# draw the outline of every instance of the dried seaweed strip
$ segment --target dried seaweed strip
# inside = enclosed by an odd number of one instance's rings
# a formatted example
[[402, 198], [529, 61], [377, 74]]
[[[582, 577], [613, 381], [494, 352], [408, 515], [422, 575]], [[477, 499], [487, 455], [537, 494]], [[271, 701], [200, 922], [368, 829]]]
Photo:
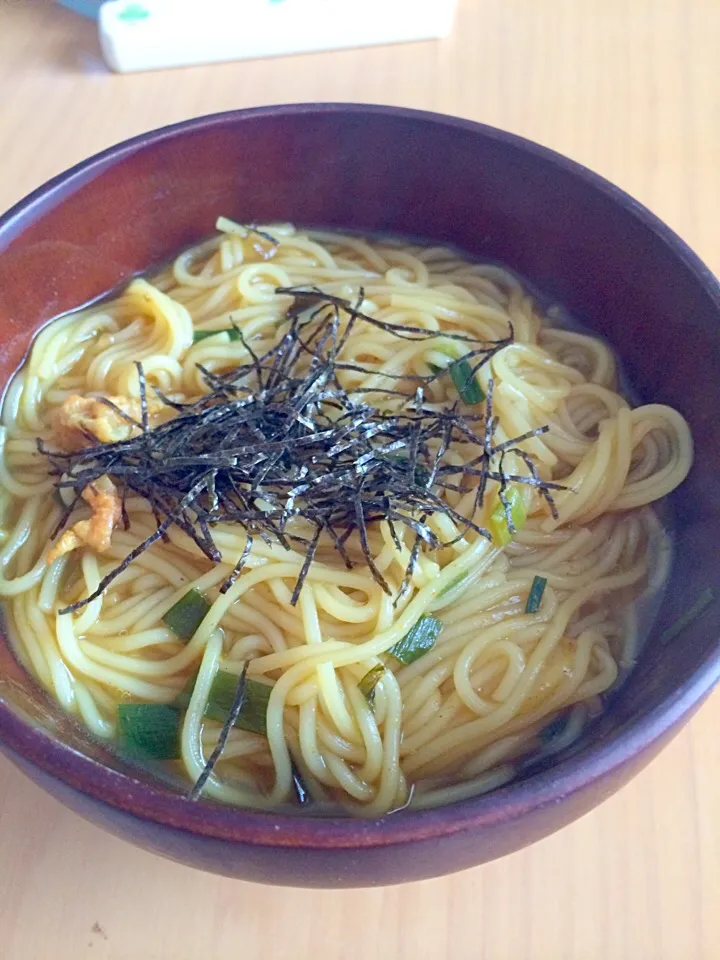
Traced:
[[[469, 335], [454, 333], [447, 331], [431, 331], [426, 328], [409, 325], [395, 324], [372, 317], [354, 308], [348, 300], [324, 292], [318, 287], [289, 287], [285, 288], [276, 288], [276, 293], [294, 296], [295, 302], [294, 310], [300, 311], [324, 301], [329, 304], [334, 304], [347, 312], [352, 314], [358, 319], [386, 332], [390, 333], [401, 339], [414, 340], [422, 339], [443, 338], [468, 343], [479, 343], [478, 339]], [[503, 347], [512, 340], [506, 337], [502, 342]], [[493, 348], [498, 341], [491, 341]]]
[[[420, 535], [416, 534], [415, 542], [410, 553], [409, 561], [404, 576], [397, 594], [393, 602], [393, 607], [396, 607], [409, 588], [416, 567], [421, 545], [423, 541]], [[423, 516], [421, 522], [426, 518]]]
[[304, 561], [294, 587], [290, 602], [294, 606], [297, 602], [309, 570], [316, 553], [323, 527], [318, 525], [315, 535], [308, 545]]
[[268, 233], [257, 228], [256, 224], [253, 223], [248, 225], [244, 224], [239, 225], [246, 230], [248, 234], [253, 234], [265, 240], [270, 243], [275, 247], [279, 247], [279, 241]]
[[398, 552], [402, 551], [403, 547], [398, 535], [391, 513], [390, 498], [386, 495], [384, 498], [384, 508], [389, 530], [394, 544]]
[[[336, 549], [340, 555], [347, 569], [352, 570], [354, 565], [345, 548], [346, 536], [339, 535], [335, 529], [333, 524], [329, 519], [324, 519], [324, 528], [330, 537]], [[348, 528], [347, 535], [353, 531], [353, 528]]]
[[[552, 489], [561, 490], [568, 489], [567, 486], [545, 481], [540, 478], [535, 464], [529, 454], [523, 450], [511, 448], [524, 461], [531, 473], [533, 480], [548, 504], [553, 518], [557, 520], [559, 517], [558, 511], [551, 492]], [[529, 482], [526, 479], [520, 482]]]
[[494, 446], [491, 451], [492, 454], [496, 454], [509, 451], [518, 444], [525, 441], [547, 433], [550, 429], [548, 425], [544, 425], [530, 430], [519, 436], [500, 444]]
[[61, 516], [50, 534], [49, 539], [51, 542], [55, 540], [60, 532], [64, 529], [68, 521], [76, 506], [81, 502], [82, 498], [81, 494], [76, 494], [72, 501], [68, 504], [64, 504]]
[[149, 417], [147, 399], [147, 389], [145, 373], [141, 362], [136, 361], [135, 365], [138, 373], [139, 392], [141, 411], [141, 428], [144, 434], [149, 430]]
[[387, 582], [377, 567], [370, 551], [367, 536], [367, 530], [365, 513], [363, 507], [358, 491], [355, 491], [354, 504], [357, 530], [358, 529], [362, 551], [369, 569], [373, 577], [387, 595], [392, 596], [392, 592]]
[[220, 588], [220, 593], [225, 594], [233, 585], [242, 571], [252, 548], [253, 542], [253, 538], [248, 531], [246, 542], [242, 552], [230, 575]]
[[506, 491], [507, 490], [508, 480], [502, 470], [503, 460], [506, 455], [504, 451], [500, 456], [499, 473], [500, 478], [499, 483], [499, 499], [503, 507], [505, 518], [509, 532], [512, 536], [517, 532], [512, 514], [512, 505]]
[[233, 727], [238, 718], [247, 699], [247, 672], [249, 661], [246, 660], [242, 670], [230, 709], [220, 732], [217, 743], [198, 778], [188, 794], [188, 799], [193, 801], [198, 799], [213, 770], [220, 758]]
[[[372, 375], [379, 372], [338, 358], [354, 326], [362, 322], [402, 339], [449, 337], [469, 345], [465, 358], [477, 370], [513, 338], [488, 343], [469, 336], [387, 323], [362, 313], [363, 289], [354, 303], [313, 287], [278, 289], [294, 298], [286, 314], [288, 328], [277, 343], [259, 355], [239, 332], [250, 360], [221, 375], [197, 365], [208, 393], [189, 403], [177, 403], [156, 389], [154, 394], [177, 415], [151, 429], [147, 406], [147, 383], [138, 364], [142, 423], [122, 414], [139, 432], [126, 440], [106, 445], [89, 436], [89, 447], [79, 452], [50, 451], [41, 440], [37, 447], [48, 459], [59, 488], [72, 487], [76, 503], [86, 485], [106, 473], [120, 485], [124, 504], [129, 491], [148, 500], [158, 528], [103, 581], [97, 593], [65, 610], [78, 609], [97, 596], [128, 563], [175, 525], [189, 536], [213, 563], [221, 559], [210, 529], [218, 522], [237, 523], [246, 533], [246, 547], [222, 590], [227, 591], [245, 566], [254, 537], [299, 549], [305, 555], [291, 599], [296, 603], [324, 533], [350, 570], [354, 564], [346, 548], [349, 537], [357, 532], [364, 561], [384, 592], [392, 593], [374, 561], [368, 541], [368, 525], [386, 518], [395, 548], [403, 550], [399, 527], [410, 529], [414, 537], [400, 595], [408, 588], [423, 545], [432, 550], [445, 545], [424, 521], [438, 511], [452, 519], [460, 531], [453, 544], [470, 530], [490, 537], [473, 519], [491, 479], [501, 485], [501, 499], [508, 481], [530, 483], [551, 500], [550, 490], [560, 486], [542, 481], [529, 455], [519, 451], [531, 474], [522, 478], [503, 473], [502, 456], [545, 428], [500, 444], [493, 442], [497, 423], [492, 410], [493, 382], [490, 378], [484, 415], [460, 411], [458, 402], [440, 411], [425, 406], [424, 387], [432, 378], [385, 373], [389, 386], [344, 390], [337, 376], [344, 370]], [[464, 517], [441, 498], [444, 490], [468, 491], [467, 478], [476, 479], [473, 515]], [[384, 412], [363, 397], [403, 397], [404, 409]], [[454, 443], [478, 451], [459, 466], [444, 461]], [[294, 521], [309, 524], [314, 533], [307, 537]], [[72, 508], [64, 511], [58, 531], [68, 522]]]
[[[159, 527], [124, 558], [122, 562], [101, 580], [97, 588], [87, 597], [59, 611], [60, 614], [74, 612], [82, 608], [104, 593], [108, 586], [139, 556], [162, 537], [166, 530], [177, 520], [175, 512], [169, 514]], [[182, 503], [191, 502], [204, 483], [204, 479], [192, 489]], [[183, 505], [176, 511], [179, 513]]]
[[[139, 431], [142, 431], [143, 427], [143, 423], [139, 422], [125, 411], [108, 397], [98, 396], [95, 399], [111, 410], [124, 421]], [[97, 438], [93, 439], [97, 442]]]

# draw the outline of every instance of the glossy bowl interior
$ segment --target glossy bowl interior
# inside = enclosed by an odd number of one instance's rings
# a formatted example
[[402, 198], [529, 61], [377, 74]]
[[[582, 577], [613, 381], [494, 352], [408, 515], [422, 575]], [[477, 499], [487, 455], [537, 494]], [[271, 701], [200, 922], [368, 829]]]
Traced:
[[658, 622], [640, 663], [608, 712], [571, 758], [492, 794], [431, 811], [401, 813], [379, 821], [323, 820], [241, 811], [208, 802], [195, 803], [139, 776], [68, 720], [20, 669], [0, 636], [0, 746], [27, 773], [75, 810], [119, 835], [173, 859], [228, 875], [276, 883], [341, 886], [388, 883], [433, 876], [481, 863], [542, 837], [590, 809], [642, 767], [700, 703], [720, 674], [720, 605], [714, 603], [672, 643], [660, 644], [662, 629], [718, 579], [720, 527], [720, 435], [715, 419], [720, 406], [720, 293], [715, 279], [675, 235], [625, 194], [579, 166], [534, 144], [480, 125], [429, 114], [375, 107], [327, 105], [266, 108], [205, 118], [152, 133], [106, 151], [45, 185], [0, 220], [0, 380], [7, 381], [41, 323], [100, 294], [210, 233], [220, 213], [246, 222], [278, 220], [406, 235], [459, 246], [478, 258], [496, 259], [513, 268], [613, 344], [642, 399], [675, 405], [691, 423], [698, 453], [690, 478], [673, 499], [676, 529], [674, 573]]

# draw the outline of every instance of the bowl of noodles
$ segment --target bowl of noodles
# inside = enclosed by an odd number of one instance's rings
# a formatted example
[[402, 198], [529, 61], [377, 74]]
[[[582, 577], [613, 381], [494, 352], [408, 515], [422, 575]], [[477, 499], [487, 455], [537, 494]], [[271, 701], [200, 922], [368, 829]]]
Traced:
[[221, 114], [149, 133], [92, 158], [40, 188], [0, 220], [0, 321], [4, 394], [0, 432], [0, 746], [12, 761], [63, 802], [106, 829], [167, 857], [230, 876], [282, 884], [356, 886], [427, 878], [478, 864], [538, 839], [582, 814], [629, 780], [684, 723], [718, 679], [720, 609], [713, 591], [720, 499], [713, 411], [720, 406], [720, 293], [712, 275], [673, 233], [631, 198], [577, 164], [520, 138], [470, 122], [381, 106], [301, 105]]

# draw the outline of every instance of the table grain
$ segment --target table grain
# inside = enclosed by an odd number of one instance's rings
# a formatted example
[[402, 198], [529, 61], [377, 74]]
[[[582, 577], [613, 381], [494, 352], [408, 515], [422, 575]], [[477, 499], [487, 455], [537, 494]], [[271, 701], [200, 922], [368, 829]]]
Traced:
[[[0, 759], [0, 956], [5, 960], [225, 960], [593, 960], [716, 960], [720, 955], [720, 694], [715, 694], [688, 727], [645, 772], [596, 811], [535, 846], [486, 866], [446, 878], [399, 887], [349, 891], [306, 891], [264, 887], [206, 875], [139, 851], [87, 824], [41, 792], [5, 761]], [[335, 100], [388, 103], [437, 110], [490, 123], [544, 143], [594, 169], [633, 194], [677, 230], [717, 273], [720, 266], [720, 2], [704, 0], [461, 0], [454, 35], [442, 41], [124, 76], [108, 74], [101, 61], [92, 25], [43, 0], [0, 0], [0, 209], [6, 208], [49, 177], [120, 139], [194, 115], [276, 102]]]

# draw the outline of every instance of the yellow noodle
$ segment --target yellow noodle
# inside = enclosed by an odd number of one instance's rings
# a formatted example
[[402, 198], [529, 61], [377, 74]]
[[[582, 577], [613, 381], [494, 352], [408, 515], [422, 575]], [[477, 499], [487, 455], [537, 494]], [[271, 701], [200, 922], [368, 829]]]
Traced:
[[[324, 233], [308, 234], [286, 224], [262, 228], [278, 238], [278, 246], [221, 217], [218, 236], [183, 253], [155, 277], [135, 280], [113, 301], [65, 316], [44, 327], [6, 394], [0, 427], [0, 591], [18, 658], [65, 710], [107, 741], [116, 737], [117, 705], [124, 701], [171, 703], [190, 677], [197, 676], [182, 724], [180, 763], [191, 786], [217, 742], [221, 725], [203, 718], [217, 670], [239, 675], [249, 659], [249, 676], [271, 682], [266, 737], [234, 728], [205, 789], [209, 797], [263, 809], [293, 803], [293, 771], [300, 768], [317, 802], [364, 816], [380, 816], [407, 803], [418, 809], [461, 800], [511, 781], [520, 758], [552, 755], [575, 742], [620, 674], [635, 662], [644, 629], [633, 602], [659, 593], [670, 570], [669, 541], [650, 505], [678, 487], [692, 464], [692, 437], [680, 413], [658, 404], [633, 408], [618, 390], [615, 355], [601, 339], [555, 325], [555, 309], [544, 315], [516, 277], [497, 265], [471, 263], [448, 249]], [[46, 565], [50, 536], [60, 517], [46, 458], [37, 452], [36, 437], [56, 448], [54, 416], [72, 394], [139, 398], [138, 359], [150, 384], [181, 403], [208, 391], [200, 370], [227, 371], [274, 346], [291, 299], [275, 288], [311, 284], [356, 302], [362, 288], [362, 310], [386, 322], [498, 341], [514, 330], [514, 339], [477, 376], [486, 392], [492, 377], [498, 442], [548, 426], [550, 431], [522, 442], [544, 478], [567, 485], [555, 498], [557, 518], [536, 490], [521, 487], [528, 520], [503, 550], [439, 512], [426, 522], [449, 547], [420, 553], [408, 590], [395, 605], [372, 577], [355, 537], [345, 544], [357, 566], [348, 571], [331, 545], [322, 541], [296, 606], [290, 600], [305, 554], [256, 539], [244, 570], [226, 594], [219, 591], [247, 542], [244, 531], [224, 522], [212, 530], [223, 561], [213, 567], [186, 534], [175, 528], [125, 570], [102, 596], [71, 616], [58, 611], [86, 595], [156, 528], [152, 512], [142, 497], [127, 497], [129, 529], [115, 529], [108, 552], [97, 556], [88, 546]], [[388, 386], [386, 374], [423, 376], [463, 356], [466, 347], [451, 338], [399, 340], [386, 330], [357, 323], [346, 340], [341, 359], [370, 371], [344, 370], [338, 374], [348, 392]], [[413, 541], [397, 543], [384, 520], [367, 531], [374, 562], [396, 593], [403, 580]], [[163, 624], [162, 617], [192, 587], [206, 595], [211, 608], [192, 638], [184, 644]], [[423, 616], [433, 613], [445, 626], [432, 650], [407, 666], [388, 652]], [[425, 403], [439, 411], [458, 398], [446, 375], [426, 385]], [[446, 500], [461, 516], [475, 511], [475, 490], [447, 490]], [[543, 746], [538, 734], [561, 710], [569, 712], [562, 734]], [[548, 581], [539, 610], [527, 614], [524, 606], [536, 575]], [[357, 684], [380, 663], [385, 666], [370, 703]], [[476, 449], [459, 443], [446, 453], [447, 462], [461, 467]], [[487, 523], [496, 495], [491, 488], [475, 522]], [[506, 455], [505, 471], [527, 473], [519, 455]], [[396, 412], [404, 399], [390, 395], [372, 402]], [[234, 326], [243, 332], [242, 342], [225, 332]], [[195, 331], [217, 333], [194, 344]], [[77, 518], [91, 516], [83, 503]]]

